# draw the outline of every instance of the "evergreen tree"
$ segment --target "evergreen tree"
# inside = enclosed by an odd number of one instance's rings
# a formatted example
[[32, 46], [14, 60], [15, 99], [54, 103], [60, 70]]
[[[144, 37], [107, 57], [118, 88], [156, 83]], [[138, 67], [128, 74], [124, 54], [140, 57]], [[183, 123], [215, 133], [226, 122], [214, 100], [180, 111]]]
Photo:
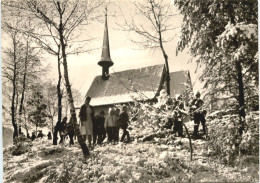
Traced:
[[27, 103], [29, 120], [31, 122], [36, 125], [36, 134], [37, 132], [37, 128], [39, 127], [43, 127], [47, 125], [46, 123], [46, 119], [48, 115], [47, 114], [47, 106], [44, 102], [42, 93], [38, 90], [34, 90], [30, 99], [28, 99]]
[[183, 22], [180, 39], [178, 46], [177, 53], [189, 47], [191, 54], [199, 64], [203, 64], [205, 67], [200, 79], [205, 82], [205, 88], [208, 88], [210, 97], [219, 96], [229, 99], [235, 99], [237, 104], [237, 110], [240, 116], [241, 132], [243, 128], [245, 116], [245, 109], [248, 102], [255, 100], [245, 100], [252, 97], [247, 95], [256, 92], [252, 98], [258, 98], [258, 76], [258, 71], [257, 67], [258, 63], [258, 29], [257, 25], [258, 19], [257, 0], [243, 0], [229, 1], [203, 0], [199, 1], [179, 0], [175, 0], [175, 4], [183, 15]]

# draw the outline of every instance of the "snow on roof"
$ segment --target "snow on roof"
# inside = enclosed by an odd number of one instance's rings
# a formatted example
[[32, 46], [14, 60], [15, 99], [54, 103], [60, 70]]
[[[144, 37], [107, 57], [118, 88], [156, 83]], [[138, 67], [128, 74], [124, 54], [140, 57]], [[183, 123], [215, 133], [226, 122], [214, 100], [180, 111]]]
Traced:
[[186, 71], [181, 71], [171, 72], [170, 75], [170, 93], [172, 97], [175, 97], [175, 95], [180, 94], [187, 88], [187, 84], [188, 85], [192, 86], [191, 83], [190, 75], [188, 70]]
[[[98, 106], [114, 104], [119, 103], [124, 103], [133, 101], [133, 97], [139, 100], [144, 99], [153, 99], [157, 95], [162, 84], [162, 80], [164, 72], [164, 66], [163, 64], [157, 65], [141, 68], [112, 73], [110, 74], [110, 78], [107, 80], [103, 80], [101, 76], [96, 76], [91, 85], [86, 95], [91, 97], [92, 99], [90, 104], [93, 106]], [[170, 73], [171, 82], [170, 86], [171, 94], [173, 97], [177, 94], [181, 94], [186, 88], [186, 84], [191, 85], [189, 71], [178, 71]], [[141, 96], [137, 93], [140, 93], [144, 96]]]
[[128, 102], [133, 101], [133, 98], [138, 99], [136, 100], [150, 99], [154, 98], [156, 94], [155, 92], [147, 91], [142, 91], [141, 94], [133, 92], [132, 93], [107, 96], [102, 97], [94, 98], [91, 99], [91, 105], [95, 106], [99, 106], [104, 105], [125, 103]]
[[161, 84], [162, 77], [164, 70], [164, 65], [163, 64], [159, 65], [156, 65], [142, 68], [123, 71], [110, 74], [110, 78], [107, 80], [103, 80], [101, 76], [96, 76], [91, 85], [86, 95], [92, 97], [91, 105], [96, 106], [113, 104], [118, 103], [123, 103], [133, 101], [132, 96], [137, 96], [137, 92], [140, 92], [146, 95], [147, 99], [151, 99], [155, 97], [158, 91]]

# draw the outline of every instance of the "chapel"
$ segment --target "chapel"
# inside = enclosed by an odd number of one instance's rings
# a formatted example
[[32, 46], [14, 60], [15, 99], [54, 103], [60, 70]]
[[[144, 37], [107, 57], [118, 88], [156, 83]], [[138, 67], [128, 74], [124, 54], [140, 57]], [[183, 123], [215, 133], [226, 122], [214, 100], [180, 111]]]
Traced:
[[[105, 19], [105, 25], [103, 43], [101, 58], [98, 64], [102, 69], [101, 75], [96, 76], [87, 92], [85, 97], [89, 96], [92, 98], [90, 103], [94, 109], [97, 114], [102, 110], [107, 114], [108, 108], [117, 105], [130, 105], [136, 100], [144, 100], [151, 101], [156, 100], [156, 98], [160, 93], [161, 90], [166, 88], [166, 70], [164, 64], [155, 65], [141, 68], [128, 70], [117, 72], [110, 73], [109, 69], [114, 65], [110, 55], [109, 38], [108, 31], [107, 14], [106, 12]], [[178, 94], [183, 94], [187, 87], [192, 88], [190, 74], [188, 70], [184, 71], [170, 72], [170, 93], [171, 97], [175, 97]]]

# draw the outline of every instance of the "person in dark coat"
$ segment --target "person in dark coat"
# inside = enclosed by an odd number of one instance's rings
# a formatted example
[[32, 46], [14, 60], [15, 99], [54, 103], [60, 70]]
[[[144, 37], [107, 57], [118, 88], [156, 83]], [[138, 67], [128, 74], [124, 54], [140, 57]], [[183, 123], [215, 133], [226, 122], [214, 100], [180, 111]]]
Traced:
[[27, 138], [30, 139], [31, 139], [29, 132], [27, 134]]
[[69, 144], [72, 145], [74, 145], [74, 137], [75, 133], [73, 123], [71, 121], [67, 124], [66, 129], [66, 131], [68, 135], [70, 140]]
[[174, 110], [174, 128], [173, 133], [178, 133], [178, 136], [181, 137], [183, 136], [183, 122], [184, 114], [187, 114], [186, 110], [184, 109], [184, 105], [181, 94], [177, 99], [177, 101], [175, 105], [177, 105]]
[[66, 135], [65, 129], [66, 130], [67, 117], [64, 117], [59, 127], [60, 139], [59, 143], [61, 143], [59, 144], [63, 143], [64, 139]]
[[123, 111], [120, 115], [119, 118], [120, 126], [123, 130], [123, 134], [121, 138], [121, 142], [123, 142], [125, 138], [126, 135], [127, 137], [127, 142], [130, 142], [130, 135], [128, 131], [127, 130], [129, 121], [129, 117], [127, 111], [127, 106], [123, 106]]
[[32, 132], [31, 140], [34, 141], [36, 139], [36, 135], [35, 132]]
[[48, 140], [51, 140], [52, 138], [51, 132], [48, 132], [48, 136], [47, 134], [48, 138]]
[[117, 118], [115, 114], [115, 110], [113, 108], [109, 108], [108, 115], [106, 117], [105, 121], [104, 126], [106, 130], [108, 138], [107, 140], [109, 140], [106, 142], [113, 143], [115, 142], [115, 130]]
[[86, 142], [86, 140], [88, 136], [89, 148], [93, 148], [91, 147], [91, 143], [93, 134], [93, 130], [94, 112], [93, 108], [90, 104], [91, 98], [88, 96], [85, 101], [85, 104], [82, 105], [80, 109], [79, 118], [80, 116], [80, 132], [83, 137], [83, 138]]
[[98, 124], [99, 115], [95, 115], [94, 117], [93, 124], [93, 143], [94, 147], [97, 141], [98, 133], [97, 122]]
[[41, 130], [40, 130], [38, 134], [37, 138], [43, 138], [43, 134]]
[[118, 108], [117, 107], [115, 111], [116, 121], [116, 126], [114, 128], [114, 141], [117, 142], [119, 141], [119, 137], [120, 123], [119, 119], [120, 113], [120, 109]]
[[104, 127], [105, 119], [105, 114], [103, 110], [102, 110], [99, 115], [99, 117], [97, 121], [97, 126], [98, 138], [98, 142], [96, 143], [101, 144], [103, 142], [106, 137], [106, 132]]
[[191, 106], [191, 113], [193, 114], [194, 124], [194, 131], [193, 135], [195, 138], [198, 137], [198, 131], [200, 123], [201, 123], [203, 127], [203, 131], [205, 135], [206, 133], [206, 122], [205, 117], [206, 111], [202, 109], [204, 103], [203, 100], [200, 99], [200, 92], [197, 92], [195, 96], [196, 98], [192, 101]]

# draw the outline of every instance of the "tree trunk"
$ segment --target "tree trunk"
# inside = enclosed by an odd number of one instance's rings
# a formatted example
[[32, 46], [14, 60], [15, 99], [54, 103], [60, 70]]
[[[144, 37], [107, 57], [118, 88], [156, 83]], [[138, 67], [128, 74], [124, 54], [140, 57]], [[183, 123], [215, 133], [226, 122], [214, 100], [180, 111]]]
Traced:
[[153, 4], [154, 2], [153, 1], [149, 1], [151, 5], [152, 10], [155, 22], [156, 22], [156, 25], [158, 29], [159, 38], [158, 42], [159, 40], [160, 47], [163, 54], [165, 60], [166, 74], [166, 81], [167, 93], [170, 97], [170, 78], [169, 69], [168, 60], [168, 56], [165, 51], [163, 44], [163, 41], [161, 27], [161, 22], [158, 20], [160, 19], [159, 16], [157, 18], [157, 14], [154, 8], [154, 4]]
[[52, 128], [51, 131], [53, 135], [54, 132], [54, 121], [52, 117]]
[[25, 92], [26, 84], [27, 67], [28, 61], [28, 41], [27, 39], [26, 51], [25, 66], [24, 65], [25, 69], [24, 67], [25, 71], [24, 69], [23, 83], [22, 94], [20, 103], [19, 112], [19, 123], [20, 121], [19, 130], [19, 134], [21, 130], [21, 121], [22, 115], [23, 105]]
[[[61, 122], [62, 118], [61, 120], [62, 116], [62, 98], [61, 87], [60, 89], [61, 85], [61, 79], [62, 77], [60, 67], [61, 66], [60, 59], [60, 44], [58, 47], [58, 74], [59, 79], [58, 80], [57, 88], [58, 104], [58, 122]], [[53, 145], [57, 145], [57, 136], [58, 132], [52, 131], [53, 133]]]
[[28, 128], [24, 128], [26, 129], [26, 137], [30, 136], [29, 135]]
[[67, 94], [68, 96], [68, 101], [70, 108], [70, 115], [71, 113], [70, 123], [71, 121], [74, 127], [75, 133], [77, 135], [78, 141], [82, 149], [83, 154], [85, 158], [89, 155], [89, 151], [87, 146], [82, 136], [80, 135], [79, 126], [77, 123], [76, 113], [75, 110], [73, 98], [70, 83], [68, 73], [66, 54], [66, 46], [64, 40], [63, 32], [62, 15], [63, 14], [61, 10], [59, 2], [57, 4], [59, 8], [60, 20], [59, 31], [59, 35], [61, 47], [63, 63], [64, 71], [64, 76]]
[[167, 55], [163, 46], [162, 38], [161, 33], [159, 30], [159, 37], [160, 47], [163, 54], [164, 59], [165, 59], [166, 75], [166, 81], [167, 93], [170, 97], [170, 75], [169, 70], [168, 59], [168, 55]]
[[166, 72], [166, 83], [167, 89], [167, 93], [170, 97], [170, 76], [168, 62], [168, 56], [166, 55], [163, 57], [165, 58]]
[[25, 127], [27, 138], [29, 134], [29, 127], [27, 123], [26, 113], [24, 109], [23, 111], [23, 115], [22, 113], [24, 121], [24, 129]]
[[[240, 135], [242, 135], [244, 127], [246, 113], [245, 112], [245, 107], [244, 90], [243, 81], [242, 68], [240, 60], [236, 61], [237, 81], [238, 85], [239, 96], [238, 94], [239, 110], [240, 125]], [[233, 24], [235, 24], [235, 21], [233, 4], [230, 2], [229, 6], [230, 22]], [[238, 49], [239, 45], [239, 44], [236, 38], [233, 38], [233, 42], [234, 44], [235, 50]]]
[[21, 127], [20, 122], [18, 117], [17, 119], [17, 113], [19, 101], [19, 93], [17, 88], [16, 91], [16, 97], [14, 110], [15, 109], [14, 111], [15, 115], [15, 120], [17, 125], [18, 135], [21, 134], [21, 130], [20, 125]]
[[[62, 45], [63, 63], [64, 69], [64, 77], [66, 85], [66, 88], [68, 96], [68, 100], [70, 107], [70, 113], [71, 115], [70, 122], [72, 122], [74, 127], [75, 133], [77, 135], [78, 141], [82, 149], [83, 153], [85, 157], [88, 155], [89, 155], [89, 151], [83, 138], [80, 134], [79, 128], [79, 124], [78, 126], [77, 121], [75, 109], [74, 105], [73, 98], [70, 85], [68, 74], [67, 63], [65, 51], [65, 45], [64, 43], [60, 44]], [[63, 37], [61, 41], [63, 42]]]
[[239, 109], [240, 125], [241, 125], [240, 130], [240, 134], [242, 135], [244, 129], [245, 117], [246, 116], [245, 109], [244, 91], [244, 90], [242, 74], [242, 69], [240, 61], [237, 61], [236, 64], [237, 74], [237, 78], [239, 94], [238, 98], [239, 104]]
[[[57, 135], [58, 137], [58, 132], [57, 128], [54, 128], [53, 137], [53, 145], [57, 145], [57, 137], [58, 139]], [[57, 125], [57, 124], [56, 123], [56, 125]]]
[[14, 37], [13, 43], [14, 49], [13, 62], [14, 60], [13, 76], [12, 85], [13, 83], [13, 91], [12, 96], [11, 111], [12, 123], [14, 130], [13, 138], [16, 138], [18, 135], [18, 130], [15, 117], [15, 105], [16, 89], [16, 66], [17, 68], [16, 61], [16, 41]]
[[61, 79], [62, 77], [60, 67], [61, 63], [60, 62], [60, 45], [58, 48], [58, 76], [59, 74], [58, 78], [59, 76], [57, 87], [58, 103], [58, 121], [62, 122], [61, 121], [62, 115], [62, 98], [61, 87], [60, 89], [61, 85]]

